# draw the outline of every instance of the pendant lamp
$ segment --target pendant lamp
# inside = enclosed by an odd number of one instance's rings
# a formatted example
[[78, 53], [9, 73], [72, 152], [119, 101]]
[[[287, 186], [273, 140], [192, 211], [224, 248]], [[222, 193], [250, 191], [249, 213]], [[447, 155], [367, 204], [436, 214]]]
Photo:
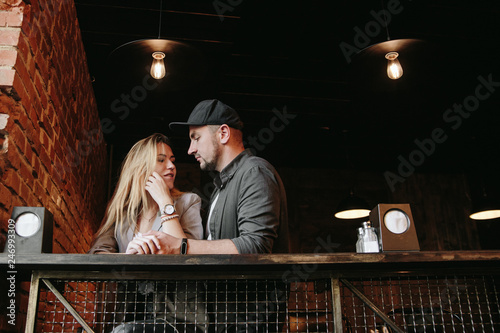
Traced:
[[493, 219], [500, 218], [500, 202], [497, 200], [487, 196], [484, 194], [480, 199], [475, 201], [472, 205], [472, 209], [471, 213], [469, 217], [474, 220], [488, 220]]
[[162, 1], [160, 4], [160, 12], [158, 38], [154, 39], [142, 39], [129, 42], [122, 45], [113, 50], [108, 59], [108, 68], [112, 77], [120, 84], [128, 84], [129, 86], [142, 85], [146, 82], [150, 85], [155, 84], [148, 79], [154, 80], [161, 85], [163, 89], [173, 91], [180, 90], [193, 85], [202, 80], [206, 72], [204, 63], [204, 59], [200, 51], [193, 46], [183, 42], [166, 39], [161, 38]]
[[[423, 41], [419, 39], [390, 39], [387, 17], [383, 14], [384, 19], [383, 23], [385, 27], [386, 37], [386, 41], [371, 45], [359, 51], [355, 57], [355, 62], [359, 63], [357, 67], [364, 67], [368, 66], [372, 69], [365, 71], [365, 77], [371, 78], [373, 73], [381, 74], [383, 71], [373, 70], [374, 69], [385, 69], [386, 79], [397, 80], [403, 76], [404, 71], [402, 61], [409, 58], [408, 55], [414, 52], [413, 48], [418, 47]], [[387, 13], [383, 1], [382, 2], [383, 13]], [[367, 66], [363, 66], [365, 62]], [[382, 24], [382, 22], [377, 23]]]
[[364, 199], [354, 196], [353, 191], [351, 191], [349, 196], [342, 200], [339, 204], [337, 208], [335, 213], [335, 217], [341, 219], [355, 219], [359, 218], [368, 217], [370, 213], [370, 208], [368, 204]]

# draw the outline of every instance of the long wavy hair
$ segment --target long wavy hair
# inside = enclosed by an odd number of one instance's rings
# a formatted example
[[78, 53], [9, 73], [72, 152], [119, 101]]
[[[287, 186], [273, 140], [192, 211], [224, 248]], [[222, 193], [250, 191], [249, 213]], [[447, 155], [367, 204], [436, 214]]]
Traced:
[[[124, 235], [130, 227], [135, 230], [139, 216], [153, 207], [157, 205], [151, 196], [145, 189], [145, 185], [148, 178], [154, 171], [157, 161], [157, 147], [158, 143], [163, 143], [171, 146], [169, 139], [163, 134], [155, 133], [148, 137], [137, 142], [128, 153], [122, 165], [120, 176], [113, 195], [108, 205], [101, 227], [97, 233], [96, 237], [104, 233], [114, 226], [115, 237], [119, 234]], [[174, 201], [183, 193], [174, 188], [170, 191]]]

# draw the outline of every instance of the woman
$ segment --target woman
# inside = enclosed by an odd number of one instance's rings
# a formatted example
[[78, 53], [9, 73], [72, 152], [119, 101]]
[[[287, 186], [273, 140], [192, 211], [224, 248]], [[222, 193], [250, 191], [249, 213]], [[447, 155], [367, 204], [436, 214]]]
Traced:
[[[140, 254], [149, 253], [149, 249], [141, 247], [135, 243], [134, 239], [144, 239], [143, 234], [153, 229], [162, 231], [180, 238], [203, 239], [203, 230], [200, 213], [201, 201], [199, 196], [193, 193], [183, 193], [177, 190], [174, 186], [176, 174], [175, 159], [168, 138], [161, 134], [154, 134], [135, 144], [126, 156], [115, 192], [109, 204], [101, 227], [97, 233], [89, 253], [115, 253]], [[175, 209], [172, 213], [172, 204]]]
[[[106, 253], [149, 254], [150, 250], [135, 243], [136, 239], [149, 239], [154, 242], [155, 237], [142, 235], [153, 229], [162, 231], [180, 238], [202, 239], [203, 233], [200, 213], [201, 201], [199, 196], [193, 193], [182, 193], [174, 187], [176, 174], [175, 159], [168, 138], [161, 134], [154, 134], [134, 144], [125, 158], [118, 183], [105, 215], [102, 225], [97, 233], [89, 253], [93, 254]], [[208, 321], [205, 306], [202, 302], [202, 286], [198, 286], [197, 282], [175, 281], [145, 281], [132, 280], [117, 283], [117, 307], [113, 311], [115, 320], [125, 322], [113, 329], [112, 333], [127, 332], [147, 332], [151, 331], [172, 332], [204, 332]]]

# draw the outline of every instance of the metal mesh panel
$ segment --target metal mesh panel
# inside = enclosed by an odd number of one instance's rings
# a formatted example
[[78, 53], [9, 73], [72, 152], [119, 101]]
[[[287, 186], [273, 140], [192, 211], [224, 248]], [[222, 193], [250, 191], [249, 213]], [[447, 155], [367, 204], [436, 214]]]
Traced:
[[[82, 280], [48, 279], [56, 288], [91, 328], [95, 332], [287, 332], [322, 332], [333, 331], [333, 323], [330, 279], [321, 279], [308, 282], [284, 283], [280, 280], [167, 280]], [[39, 292], [38, 311], [35, 332], [84, 332], [80, 324], [55, 294], [41, 282]]]
[[[361, 292], [380, 310], [395, 322], [397, 326], [408, 332], [500, 332], [499, 297], [499, 276], [448, 276], [436, 277], [406, 277], [348, 280], [353, 286]], [[392, 331], [367, 305], [348, 288], [344, 286], [341, 290], [341, 304], [344, 321], [344, 332], [388, 332]]]
[[[335, 305], [332, 300], [332, 280], [325, 278], [301, 282], [285, 283], [278, 279], [153, 280], [149, 279], [118, 280], [72, 279], [49, 279], [56, 291], [49, 289], [46, 283], [40, 282], [36, 332], [81, 332], [81, 320], [95, 332], [328, 332], [334, 332], [334, 313], [342, 318], [343, 332], [395, 332], [381, 319], [385, 316], [404, 332], [500, 332], [499, 293], [499, 277], [475, 275], [459, 276], [405, 276], [340, 280], [340, 294]], [[70, 304], [63, 304], [61, 296]], [[76, 316], [68, 308], [77, 312]]]

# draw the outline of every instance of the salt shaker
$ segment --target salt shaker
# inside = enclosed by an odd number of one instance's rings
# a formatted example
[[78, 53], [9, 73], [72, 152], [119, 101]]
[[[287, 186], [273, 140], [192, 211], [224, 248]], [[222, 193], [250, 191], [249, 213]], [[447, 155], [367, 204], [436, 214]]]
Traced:
[[368, 253], [377, 253], [380, 251], [378, 239], [377, 235], [374, 228], [371, 227], [371, 223], [368, 221], [362, 223], [363, 229], [363, 251], [361, 252]]

